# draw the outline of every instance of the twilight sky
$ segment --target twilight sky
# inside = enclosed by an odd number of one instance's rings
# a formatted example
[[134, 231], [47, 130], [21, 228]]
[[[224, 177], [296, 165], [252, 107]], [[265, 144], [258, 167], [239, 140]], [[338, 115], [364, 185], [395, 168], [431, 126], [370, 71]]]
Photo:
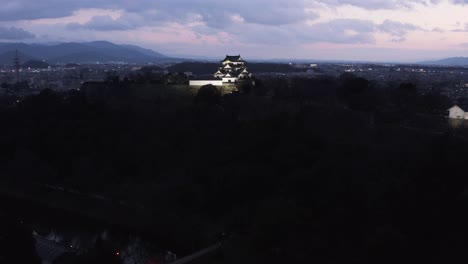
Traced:
[[246, 58], [281, 58], [388, 61], [416, 61], [455, 56], [468, 56], [468, 0], [280, 0], [239, 0], [235, 1], [213, 0], [1, 0], [0, 11], [0, 42], [57, 42], [106, 40], [123, 44], [136, 44], [169, 55], [193, 55], [213, 57], [222, 57], [226, 54], [241, 54]]

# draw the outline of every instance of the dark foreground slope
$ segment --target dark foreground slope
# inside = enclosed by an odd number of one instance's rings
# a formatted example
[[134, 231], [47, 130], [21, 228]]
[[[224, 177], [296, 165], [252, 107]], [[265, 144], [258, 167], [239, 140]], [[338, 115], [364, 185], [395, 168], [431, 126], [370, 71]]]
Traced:
[[[83, 91], [63, 94], [47, 91], [25, 100], [15, 108], [3, 109], [0, 115], [1, 122], [8, 125], [0, 131], [2, 178], [10, 182], [47, 183], [142, 205], [152, 225], [145, 230], [176, 244], [184, 254], [211, 244], [223, 233], [226, 238], [221, 254], [213, 257], [215, 263], [377, 263], [414, 262], [439, 263], [464, 257], [468, 244], [467, 181], [464, 165], [468, 156], [468, 144], [462, 123], [457, 130], [437, 115], [422, 118], [418, 109], [427, 109], [423, 96], [413, 93], [413, 86], [406, 84], [384, 93], [376, 90], [364, 79], [347, 77], [342, 79], [274, 80], [257, 81], [257, 86], [244, 92], [222, 95], [211, 87], [206, 87], [194, 97], [186, 96], [183, 104], [174, 106], [181, 94], [158, 93], [156, 85], [152, 98], [149, 94], [143, 101], [134, 101], [139, 85], [118, 82], [110, 83], [112, 96], [103, 101], [91, 101]], [[114, 104], [119, 98], [126, 98], [127, 104]], [[77, 207], [79, 211], [86, 213], [88, 209]], [[141, 104], [148, 104], [142, 111]]]

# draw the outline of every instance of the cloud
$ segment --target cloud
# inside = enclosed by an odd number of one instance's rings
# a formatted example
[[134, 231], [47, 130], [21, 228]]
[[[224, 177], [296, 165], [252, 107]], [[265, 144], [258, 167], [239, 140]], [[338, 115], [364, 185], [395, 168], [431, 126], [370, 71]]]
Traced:
[[0, 27], [0, 39], [5, 40], [19, 40], [30, 39], [35, 38], [35, 35], [21, 28], [11, 27]]
[[370, 0], [366, 1], [352, 0], [323, 0], [319, 2], [321, 2], [331, 6], [349, 5], [354, 6], [355, 6], [367, 9], [391, 9], [396, 7], [396, 1], [380, 0]]
[[0, 6], [0, 20], [3, 21], [30, 20], [42, 18], [53, 18], [64, 17], [72, 14], [72, 12], [81, 8], [91, 8], [93, 5], [88, 1], [84, 1], [80, 4], [76, 1], [45, 0], [38, 1], [18, 0], [4, 0]]
[[425, 30], [418, 26], [408, 23], [403, 23], [386, 19], [382, 24], [377, 24], [370, 20], [352, 19], [336, 19], [330, 21], [317, 23], [309, 25], [305, 24], [297, 24], [293, 26], [283, 27], [259, 27], [245, 24], [239, 25], [235, 28], [228, 28], [227, 31], [236, 36], [242, 41], [247, 43], [250, 42], [282, 44], [298, 44], [323, 42], [327, 43], [344, 44], [372, 44], [376, 42], [375, 33], [382, 32], [391, 36], [391, 40], [395, 42], [400, 42], [405, 41], [408, 33], [412, 31]]
[[308, 34], [303, 34], [303, 39], [313, 42], [327, 42], [345, 44], [353, 44], [358, 43], [365, 44], [374, 43], [375, 39], [373, 35], [375, 28], [375, 26], [373, 22], [369, 20], [349, 19], [337, 19], [324, 23], [320, 23], [314, 24], [306, 28]]
[[[382, 34], [387, 42], [401, 42], [411, 37], [407, 45], [414, 45], [413, 40], [430, 38], [434, 35], [441, 36], [452, 34], [445, 24], [437, 22], [451, 16], [446, 14], [445, 5], [437, 6], [439, 0], [290, 0], [243, 0], [231, 1], [209, 0], [141, 0], [136, 1], [124, 0], [2, 0], [0, 7], [0, 25], [19, 26], [36, 33], [38, 39], [47, 37], [47, 40], [74, 41], [102, 39], [123, 43], [127, 42], [146, 45], [163, 45], [169, 48], [179, 45], [194, 46], [198, 45], [210, 52], [212, 48], [222, 50], [228, 47], [262, 47], [266, 50], [273, 46], [280, 50], [280, 45], [291, 49], [291, 53], [300, 53], [299, 49], [311, 46], [327, 47], [331, 46], [354, 47], [364, 45], [368, 47], [381, 45]], [[420, 18], [421, 10], [438, 10], [442, 7], [441, 16], [432, 18], [425, 13]], [[66, 17], [62, 19], [38, 21], [7, 21], [10, 20], [32, 20], [40, 18], [59, 18]], [[431, 30], [445, 34], [410, 34], [415, 31], [431, 32]], [[468, 0], [443, 0], [448, 3], [466, 4]], [[463, 13], [452, 19], [464, 22]], [[465, 31], [463, 23], [452, 27]], [[466, 8], [452, 5], [449, 10]], [[329, 43], [346, 45], [327, 45]]]
[[[313, 1], [307, 0], [243, 0], [231, 1], [209, 0], [141, 0], [137, 1], [121, 0], [45, 0], [38, 1], [28, 0], [2, 0], [0, 7], [0, 21], [32, 20], [43, 18], [58, 18], [72, 15], [74, 11], [86, 9], [103, 9], [122, 10], [128, 13], [151, 13], [156, 15], [150, 18], [156, 20], [183, 20], [194, 14], [199, 14], [211, 25], [218, 25], [224, 23], [222, 15], [229, 14], [237, 14], [243, 17], [248, 23], [270, 25], [282, 25], [295, 23], [317, 16], [307, 12], [306, 9], [312, 9], [319, 4], [326, 5], [330, 7], [349, 5], [371, 10], [384, 9], [411, 8], [416, 4], [429, 5], [439, 4], [443, 0], [317, 0]], [[454, 4], [467, 4], [468, 0], [448, 0]]]
[[167, 20], [175, 21], [185, 20], [195, 14], [201, 15], [206, 22], [211, 25], [223, 24], [223, 15], [230, 14], [239, 14], [248, 22], [257, 24], [278, 25], [289, 24], [304, 20], [311, 16], [305, 9], [310, 6], [310, 2], [303, 0], [289, 0], [288, 2], [277, 0], [261, 0], [251, 1], [247, 0], [231, 1], [207, 0], [202, 1], [190, 0], [161, 0], [157, 1], [149, 0], [134, 1], [122, 0], [78, 0], [43, 0], [39, 1], [21, 0], [4, 0], [0, 6], [0, 21], [29, 20], [44, 18], [57, 18], [69, 16], [75, 11], [82, 9], [88, 9], [92, 8], [122, 10], [127, 13], [137, 13], [149, 18], [148, 22], [155, 21]]
[[228, 27], [236, 21], [231, 18], [236, 17], [245, 22], [251, 24], [268, 25], [275, 26], [288, 25], [302, 22], [308, 19], [315, 19], [319, 16], [317, 14], [306, 10], [311, 4], [305, 0], [291, 0], [286, 2], [279, 0], [259, 0], [251, 1], [247, 0], [233, 1], [205, 0], [206, 1], [182, 0], [175, 0], [173, 1], [158, 1], [152, 6], [152, 10], [156, 11], [152, 17], [146, 16], [150, 20], [166, 20], [177, 21], [183, 23], [196, 17], [205, 23], [210, 27], [217, 28], [223, 28]]
[[439, 3], [442, 0], [368, 0], [364, 1], [360, 0], [323, 0], [318, 1], [332, 6], [349, 5], [371, 10], [382, 9], [412, 8], [416, 4], [430, 5]]
[[392, 36], [392, 41], [395, 42], [401, 42], [406, 40], [406, 35], [411, 31], [420, 30], [424, 30], [420, 27], [409, 23], [403, 23], [396, 21], [389, 20], [385, 20], [383, 23], [377, 26], [378, 30], [379, 30]]
[[[464, 26], [464, 28], [452, 30], [454, 32], [468, 32], [468, 24], [467, 22]], [[458, 26], [460, 26], [459, 22], [457, 25]]]
[[116, 19], [115, 19], [108, 15], [99, 16], [95, 16], [91, 18], [91, 20], [83, 24], [77, 23], [71, 23], [67, 24], [67, 28], [72, 30], [77, 29], [86, 29], [100, 31], [104, 31], [127, 30], [131, 30], [144, 25], [144, 21], [141, 21], [140, 17], [134, 14], [127, 14]]
[[[312, 24], [301, 23], [285, 26], [267, 26], [243, 22], [238, 23], [224, 29], [231, 37], [241, 43], [249, 44], [274, 45], [299, 45], [307, 43], [316, 43], [321, 42], [343, 44], [367, 44], [374, 43], [375, 39], [373, 35], [375, 31], [375, 26], [372, 21], [355, 19], [337, 19], [331, 21]], [[198, 34], [215, 34], [216, 31], [206, 26], [193, 28]]]

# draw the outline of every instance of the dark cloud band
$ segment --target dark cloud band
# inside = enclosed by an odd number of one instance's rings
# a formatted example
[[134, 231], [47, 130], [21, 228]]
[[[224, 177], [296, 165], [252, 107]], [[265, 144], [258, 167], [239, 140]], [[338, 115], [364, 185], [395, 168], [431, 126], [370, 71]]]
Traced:
[[0, 27], [0, 39], [3, 40], [19, 40], [30, 39], [35, 38], [35, 35], [21, 28], [13, 27], [8, 27], [10, 28], [4, 27]]

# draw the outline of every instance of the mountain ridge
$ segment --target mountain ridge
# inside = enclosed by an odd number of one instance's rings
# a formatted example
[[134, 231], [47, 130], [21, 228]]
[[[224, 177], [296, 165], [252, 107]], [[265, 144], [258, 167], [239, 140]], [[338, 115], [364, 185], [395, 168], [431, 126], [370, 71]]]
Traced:
[[434, 65], [453, 66], [468, 66], [468, 57], [448, 57], [450, 58], [439, 59], [441, 60], [429, 61], [421, 62], [421, 64], [430, 65]]
[[46, 61], [52, 64], [80, 63], [115, 62], [140, 63], [157, 63], [173, 59], [167, 56], [152, 50], [139, 47], [135, 45], [121, 45], [106, 41], [94, 41], [92, 42], [68, 42], [51, 45], [39, 44], [34, 43], [30, 44], [22, 43], [0, 43], [0, 64], [8, 65], [12, 65], [16, 50], [18, 51], [20, 59], [24, 61], [33, 59]]

